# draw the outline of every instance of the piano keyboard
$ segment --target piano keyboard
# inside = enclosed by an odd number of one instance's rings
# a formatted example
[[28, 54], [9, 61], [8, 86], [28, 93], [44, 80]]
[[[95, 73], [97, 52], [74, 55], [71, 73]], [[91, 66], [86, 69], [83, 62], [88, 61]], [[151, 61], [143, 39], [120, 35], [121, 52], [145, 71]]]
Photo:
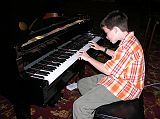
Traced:
[[[79, 48], [78, 46], [82, 46], [78, 44], [79, 45], [74, 44], [70, 45], [70, 48], [67, 47], [69, 46], [60, 47], [62, 48], [57, 49], [57, 51], [53, 51], [38, 59], [32, 63], [24, 67], [27, 73], [32, 77], [38, 79], [47, 80], [49, 83], [49, 85], [55, 80], [65, 71], [77, 60], [78, 60], [78, 57], [79, 51], [83, 50], [86, 51], [90, 49], [90, 45], [89, 47], [88, 41], [86, 41], [87, 43], [83, 44], [83, 46]], [[95, 37], [91, 40], [96, 42], [98, 41], [102, 38], [98, 36], [93, 36]]]

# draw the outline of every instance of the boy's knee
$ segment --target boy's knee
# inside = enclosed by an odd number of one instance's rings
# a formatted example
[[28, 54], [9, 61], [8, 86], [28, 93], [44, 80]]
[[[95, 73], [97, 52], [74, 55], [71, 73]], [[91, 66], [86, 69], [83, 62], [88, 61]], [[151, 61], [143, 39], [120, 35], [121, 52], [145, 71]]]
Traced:
[[79, 98], [75, 101], [74, 100], [73, 107], [74, 109], [78, 110], [82, 110], [82, 108], [83, 108], [87, 105], [84, 103], [85, 102], [81, 100], [83, 99]]
[[73, 107], [73, 108], [77, 108], [80, 107], [80, 102], [78, 98], [75, 102], [74, 100]]
[[81, 79], [77, 82], [77, 86], [80, 87], [81, 87], [81, 85], [85, 84], [83, 83], [83, 79]]

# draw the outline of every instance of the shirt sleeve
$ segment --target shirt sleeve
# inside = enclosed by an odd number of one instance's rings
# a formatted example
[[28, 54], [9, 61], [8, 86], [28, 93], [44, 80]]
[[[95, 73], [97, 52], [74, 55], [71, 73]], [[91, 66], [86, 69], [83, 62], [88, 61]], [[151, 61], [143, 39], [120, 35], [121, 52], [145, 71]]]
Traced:
[[126, 69], [129, 63], [130, 59], [130, 55], [129, 51], [128, 51], [125, 49], [121, 47], [116, 50], [114, 55], [111, 60], [108, 60], [104, 65], [107, 70], [108, 70], [109, 74], [109, 75], [113, 75], [118, 78], [121, 73], [122, 73], [124, 69]]

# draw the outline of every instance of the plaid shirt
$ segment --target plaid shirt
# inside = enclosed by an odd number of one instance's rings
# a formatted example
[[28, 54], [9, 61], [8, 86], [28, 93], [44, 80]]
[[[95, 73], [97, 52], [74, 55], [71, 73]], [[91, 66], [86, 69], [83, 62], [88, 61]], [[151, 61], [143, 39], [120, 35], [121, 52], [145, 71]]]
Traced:
[[133, 31], [132, 33], [131, 31], [126, 37], [125, 39], [120, 42], [119, 46], [112, 57], [112, 59], [107, 61], [104, 65], [105, 65], [105, 68], [109, 71], [110, 75], [104, 77], [97, 83], [103, 85], [117, 97], [121, 99], [122, 100], [131, 100], [139, 97], [144, 86], [145, 69], [145, 65], [143, 52], [142, 48], [140, 44], [134, 35]]

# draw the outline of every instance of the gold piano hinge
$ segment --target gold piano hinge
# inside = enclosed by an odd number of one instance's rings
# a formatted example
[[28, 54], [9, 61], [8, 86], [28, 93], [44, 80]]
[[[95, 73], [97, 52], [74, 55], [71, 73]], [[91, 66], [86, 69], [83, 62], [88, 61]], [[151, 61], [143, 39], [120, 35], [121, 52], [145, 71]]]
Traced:
[[76, 24], [81, 24], [79, 23], [84, 22], [84, 20], [78, 20], [74, 21], [74, 22], [63, 26], [59, 28], [57, 28], [53, 30], [48, 33], [44, 34], [40, 36], [37, 36], [29, 40], [27, 40], [29, 41], [25, 43], [21, 46], [23, 47], [36, 41], [50, 35], [59, 31], [63, 30]]

